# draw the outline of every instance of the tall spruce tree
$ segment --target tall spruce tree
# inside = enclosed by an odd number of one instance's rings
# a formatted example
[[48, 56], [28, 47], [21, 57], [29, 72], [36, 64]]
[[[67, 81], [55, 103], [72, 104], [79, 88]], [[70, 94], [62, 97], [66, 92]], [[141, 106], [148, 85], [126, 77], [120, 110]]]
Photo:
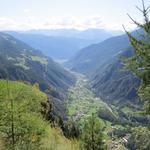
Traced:
[[143, 0], [142, 1], [142, 9], [138, 7], [136, 8], [142, 13], [143, 17], [143, 23], [140, 23], [135, 20], [129, 15], [128, 15], [133, 22], [141, 29], [140, 33], [138, 33], [138, 38], [136, 35], [136, 37], [127, 31], [125, 30], [134, 49], [134, 55], [126, 60], [125, 59], [126, 68], [128, 69], [141, 80], [140, 86], [138, 90], [138, 94], [141, 99], [144, 100], [145, 104], [145, 109], [147, 114], [150, 114], [150, 27], [149, 12], [150, 6], [148, 7], [146, 7]]
[[82, 140], [82, 145], [83, 149], [88, 150], [104, 150], [103, 136], [102, 129], [99, 119], [95, 116], [97, 115], [92, 114], [85, 122], [83, 129]]

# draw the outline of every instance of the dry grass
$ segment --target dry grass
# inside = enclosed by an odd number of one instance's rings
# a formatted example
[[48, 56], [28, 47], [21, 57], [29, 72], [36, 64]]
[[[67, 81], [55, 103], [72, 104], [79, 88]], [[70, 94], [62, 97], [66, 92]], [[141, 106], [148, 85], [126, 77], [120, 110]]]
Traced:
[[79, 145], [77, 141], [73, 140], [69, 140], [63, 136], [63, 135], [60, 129], [58, 128], [48, 128], [47, 131], [49, 134], [43, 141], [43, 149], [50, 150], [79, 150]]
[[4, 150], [4, 143], [2, 139], [0, 137], [0, 150]]

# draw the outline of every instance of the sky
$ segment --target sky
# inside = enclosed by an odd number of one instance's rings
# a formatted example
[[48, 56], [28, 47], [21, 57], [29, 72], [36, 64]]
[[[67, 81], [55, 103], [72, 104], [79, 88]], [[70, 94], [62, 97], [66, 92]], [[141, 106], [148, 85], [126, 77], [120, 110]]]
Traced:
[[[141, 0], [0, 0], [0, 30], [19, 30], [42, 29], [49, 29], [68, 28], [72, 28], [79, 29], [83, 30], [89, 28], [99, 28], [109, 30], [123, 30], [122, 25], [125, 25], [129, 29], [134, 29], [135, 26], [126, 14], [128, 13], [134, 18], [139, 21], [141, 21], [142, 17], [141, 13], [137, 10], [136, 6], [142, 7]], [[146, 6], [150, 5], [150, 0], [145, 0], [145, 4]]]

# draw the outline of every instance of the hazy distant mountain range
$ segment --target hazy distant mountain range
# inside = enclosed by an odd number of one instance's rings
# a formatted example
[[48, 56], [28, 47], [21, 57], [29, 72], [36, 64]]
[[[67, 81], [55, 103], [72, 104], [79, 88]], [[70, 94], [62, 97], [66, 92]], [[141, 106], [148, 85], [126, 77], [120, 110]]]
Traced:
[[10, 31], [6, 32], [19, 39], [33, 47], [33, 48], [38, 49], [44, 53], [44, 54], [53, 58], [57, 60], [62, 59], [68, 59], [81, 49], [91, 44], [100, 42], [104, 40], [113, 36], [115, 36], [123, 33], [120, 31], [108, 31], [101, 29], [90, 29], [82, 31], [73, 29], [53, 29], [55, 30], [49, 29], [51, 30], [33, 30], [22, 32], [12, 32]]
[[121, 31], [117, 31], [101, 29], [94, 28], [90, 28], [85, 30], [69, 29], [46, 29], [32, 30], [26, 31], [23, 33], [39, 34], [50, 36], [55, 36], [70, 37], [74, 37], [84, 39], [94, 39], [101, 40], [96, 42], [99, 42], [111, 36], [116, 36], [124, 33]]

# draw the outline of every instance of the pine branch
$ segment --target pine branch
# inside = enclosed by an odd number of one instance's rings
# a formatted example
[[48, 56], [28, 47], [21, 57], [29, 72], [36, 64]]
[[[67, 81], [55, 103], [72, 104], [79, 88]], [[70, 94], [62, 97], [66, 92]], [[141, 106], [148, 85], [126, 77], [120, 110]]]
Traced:
[[128, 14], [127, 14], [130, 19], [131, 19], [133, 23], [137, 25], [139, 27], [143, 28], [144, 26], [140, 23], [139, 23], [135, 20]]

